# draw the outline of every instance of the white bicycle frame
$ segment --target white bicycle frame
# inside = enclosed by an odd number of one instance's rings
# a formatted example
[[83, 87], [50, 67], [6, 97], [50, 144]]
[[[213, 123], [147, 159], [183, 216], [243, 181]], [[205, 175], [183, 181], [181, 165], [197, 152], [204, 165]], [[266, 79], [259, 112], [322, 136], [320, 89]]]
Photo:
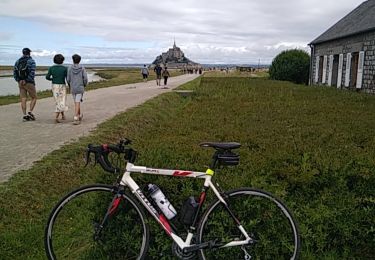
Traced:
[[[133, 173], [138, 173], [156, 175], [164, 175], [176, 177], [187, 177], [204, 179], [204, 185], [205, 189], [211, 188], [218, 199], [227, 207], [227, 204], [214, 185], [211, 181], [212, 175], [215, 173], [209, 169], [205, 172], [207, 173], [201, 172], [163, 169], [149, 168], [142, 166], [137, 166], [128, 162], [126, 166], [126, 170], [121, 179], [120, 184], [129, 187], [131, 191], [135, 196], [157, 221], [180, 248], [183, 249], [192, 246], [191, 242], [193, 237], [192, 229], [189, 229], [185, 242], [181, 237], [174, 233], [167, 219], [163, 214], [159, 214], [143, 193], [138, 185], [130, 175]], [[249, 244], [252, 240], [238, 220], [236, 220], [238, 228], [244, 236], [246, 240], [236, 241], [232, 241], [220, 247], [224, 247], [239, 246]], [[204, 202], [206, 194], [203, 191], [200, 197], [200, 203]]]

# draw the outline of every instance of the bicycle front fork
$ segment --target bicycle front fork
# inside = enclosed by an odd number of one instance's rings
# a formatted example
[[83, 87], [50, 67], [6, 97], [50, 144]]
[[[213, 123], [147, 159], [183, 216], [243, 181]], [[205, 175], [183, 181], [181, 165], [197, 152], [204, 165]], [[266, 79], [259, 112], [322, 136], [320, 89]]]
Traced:
[[113, 198], [109, 205], [105, 214], [100, 224], [98, 223], [93, 223], [94, 227], [94, 232], [93, 237], [95, 242], [96, 241], [100, 240], [101, 234], [103, 229], [105, 225], [109, 219], [117, 210], [122, 200], [122, 193], [123, 195], [122, 189], [119, 188]]

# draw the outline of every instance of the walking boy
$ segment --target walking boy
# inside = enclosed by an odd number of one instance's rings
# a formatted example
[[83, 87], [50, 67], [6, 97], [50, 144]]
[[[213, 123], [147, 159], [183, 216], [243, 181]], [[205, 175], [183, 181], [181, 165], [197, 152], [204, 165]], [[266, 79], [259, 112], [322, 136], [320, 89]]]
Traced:
[[[35, 120], [35, 116], [32, 112], [34, 108], [36, 103], [37, 97], [34, 78], [35, 78], [36, 63], [35, 62], [30, 55], [31, 51], [29, 48], [25, 48], [22, 50], [23, 56], [15, 62], [13, 73], [14, 79], [18, 82], [20, 94], [21, 103], [21, 107], [23, 114], [23, 121]], [[27, 102], [27, 94], [31, 97], [30, 107], [30, 111], [26, 114]]]
[[74, 120], [73, 124], [78, 125], [81, 121], [83, 117], [83, 113], [81, 113], [81, 103], [83, 100], [84, 87], [88, 84], [87, 72], [83, 66], [79, 64], [81, 60], [81, 56], [77, 55], [79, 54], [74, 54], [72, 57], [73, 61], [73, 65], [68, 69], [67, 78], [67, 82], [71, 89], [71, 91], [75, 105], [75, 111]]

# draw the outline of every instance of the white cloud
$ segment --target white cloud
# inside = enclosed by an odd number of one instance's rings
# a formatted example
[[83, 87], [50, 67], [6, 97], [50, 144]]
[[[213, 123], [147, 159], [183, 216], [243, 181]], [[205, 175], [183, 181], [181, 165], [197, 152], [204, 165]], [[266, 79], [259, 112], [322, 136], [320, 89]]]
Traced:
[[32, 50], [32, 55], [38, 57], [50, 57], [56, 55], [57, 53], [56, 51], [42, 50]]
[[13, 35], [13, 33], [9, 32], [0, 32], [0, 39], [3, 41], [12, 39]]
[[[272, 0], [255, 1], [243, 0], [230, 1], [218, 0], [189, 0], [179, 1], [165, 0], [156, 2], [148, 0], [109, 1], [91, 0], [56, 0], [52, 1], [40, 0], [1, 0], [0, 17], [16, 18], [38, 24], [46, 35], [52, 32], [71, 36], [67, 41], [52, 46], [52, 42], [45, 42], [45, 46], [36, 46], [43, 50], [32, 53], [38, 57], [51, 57], [59, 49], [68, 50], [67, 55], [76, 52], [83, 53], [89, 61], [138, 62], [150, 62], [161, 52], [172, 46], [174, 36], [178, 44], [190, 59], [200, 62], [256, 62], [260, 59], [270, 62], [277, 53], [285, 49], [296, 48], [308, 49], [307, 44], [318, 36], [362, 2], [362, 0], [343, 0], [339, 3], [335, 0], [290, 0], [286, 1]], [[1, 28], [0, 40], [6, 39], [10, 44], [13, 31]], [[78, 42], [83, 37], [91, 37], [99, 40], [90, 44], [90, 48], [80, 47], [88, 42]], [[35, 39], [29, 39], [31, 45]]]
[[300, 42], [280, 42], [270, 46], [265, 46], [267, 50], [271, 50], [288, 49], [308, 49], [308, 46], [307, 48], [306, 43]]

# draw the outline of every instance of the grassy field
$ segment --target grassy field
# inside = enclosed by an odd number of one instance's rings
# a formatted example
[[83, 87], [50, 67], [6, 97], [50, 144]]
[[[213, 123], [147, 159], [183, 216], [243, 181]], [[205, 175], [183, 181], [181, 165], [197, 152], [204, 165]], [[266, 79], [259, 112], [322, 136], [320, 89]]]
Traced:
[[260, 78], [265, 78], [269, 76], [268, 72], [266, 71], [257, 71], [253, 72], [245, 71], [240, 71], [233, 69], [235, 70], [229, 70], [227, 73], [225, 70], [221, 71], [217, 70], [207, 71], [204, 73], [204, 77], [241, 77]]
[[[95, 89], [108, 87], [139, 82], [143, 82], [142, 76], [139, 69], [131, 68], [125, 69], [116, 68], [112, 69], [105, 68], [100, 70], [96, 70], [96, 73], [105, 80], [94, 82], [89, 83], [85, 90], [88, 91]], [[9, 96], [0, 96], [0, 105], [5, 105], [19, 102], [19, 95], [11, 95]], [[40, 99], [48, 97], [52, 97], [51, 91], [48, 90], [38, 92], [38, 99]], [[170, 72], [172, 77], [174, 76], [181, 75], [181, 72], [176, 70], [171, 70]], [[155, 80], [155, 73], [150, 71], [149, 80]]]
[[[55, 203], [68, 191], [81, 185], [99, 182], [112, 183], [116, 177], [106, 174], [98, 167], [83, 167], [83, 154], [88, 143], [106, 143], [115, 142], [121, 137], [128, 137], [133, 140], [133, 147], [140, 152], [137, 164], [161, 168], [187, 169], [202, 171], [209, 162], [212, 152], [197, 145], [203, 141], [236, 141], [242, 143], [240, 166], [224, 170], [215, 176], [224, 190], [244, 186], [258, 187], [267, 190], [282, 198], [292, 210], [299, 223], [302, 237], [302, 259], [371, 259], [375, 254], [375, 112], [375, 96], [367, 95], [321, 87], [311, 87], [263, 79], [202, 77], [182, 87], [195, 90], [195, 95], [184, 99], [175, 93], [166, 93], [138, 107], [118, 115], [99, 127], [92, 134], [47, 155], [29, 170], [18, 173], [0, 188], [0, 252], [3, 259], [44, 259], [43, 230], [49, 213]], [[156, 180], [151, 177], [137, 177], [142, 184], [153, 182], [160, 186], [177, 209], [188, 196], [199, 193], [201, 183], [194, 180], [183, 183], [179, 180], [164, 178]], [[153, 224], [150, 256], [154, 259], [171, 259], [170, 244], [163, 232]]]

